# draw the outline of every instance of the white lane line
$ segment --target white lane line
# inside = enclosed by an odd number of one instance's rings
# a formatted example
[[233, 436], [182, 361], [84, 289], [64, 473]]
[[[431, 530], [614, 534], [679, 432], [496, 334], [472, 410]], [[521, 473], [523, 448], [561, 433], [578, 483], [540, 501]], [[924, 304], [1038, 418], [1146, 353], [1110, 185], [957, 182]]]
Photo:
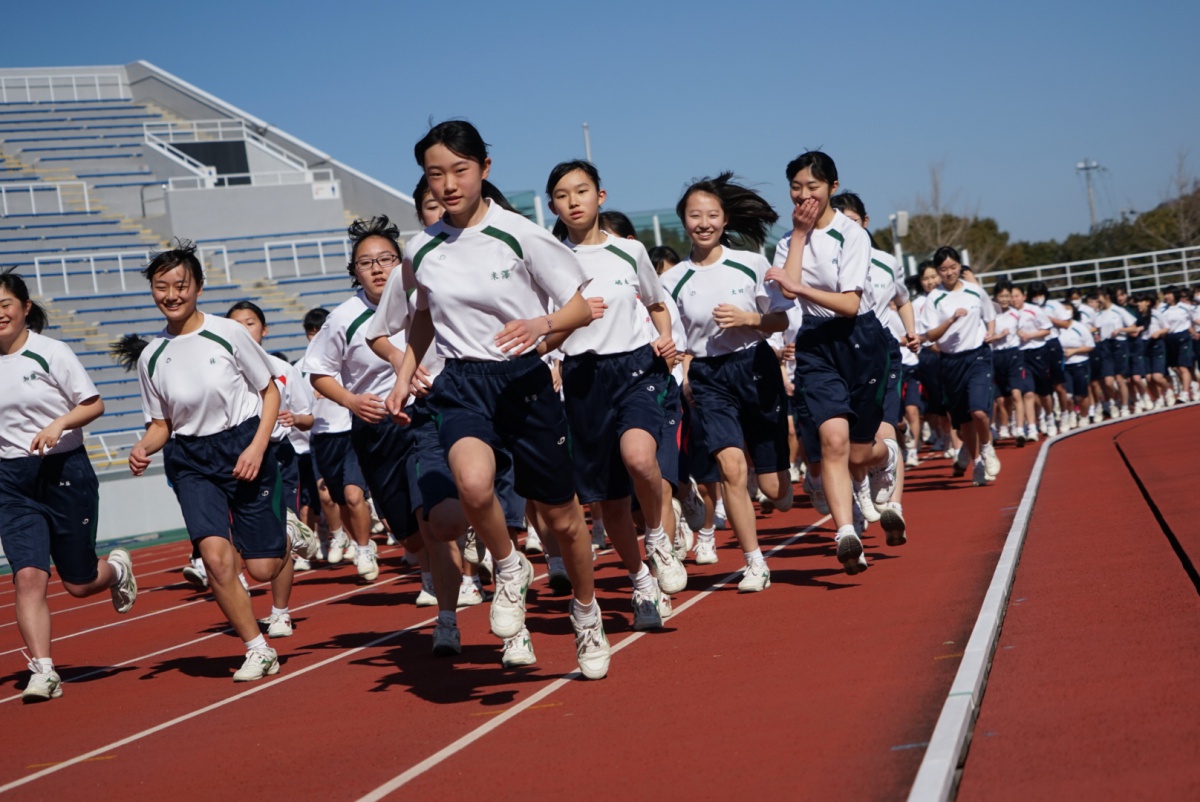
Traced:
[[[140, 580], [143, 576], [151, 575], [162, 572], [168, 572], [175, 569], [169, 568], [157, 570], [148, 574], [143, 574], [139, 569], [145, 565], [168, 561], [174, 561], [179, 558], [175, 556], [159, 559], [135, 560], [135, 573]], [[0, 590], [0, 599], [6, 598], [10, 596], [15, 597], [15, 589], [10, 584], [9, 588]], [[56, 593], [48, 594], [46, 598], [51, 599], [70, 595], [64, 590]], [[0, 604], [0, 610], [15, 606], [15, 602]], [[135, 551], [130, 553], [136, 558], [139, 552]], [[174, 544], [163, 544], [166, 545], [176, 545]]]
[[1020, 556], [1050, 448], [1062, 439], [1192, 405], [1178, 405], [1162, 410], [1154, 410], [1077, 429], [1043, 441], [968, 643], [908, 797], [908, 802], [945, 802], [953, 798], [957, 789], [958, 772], [962, 768], [982, 699]]
[[[456, 754], [501, 726], [527, 709], [546, 698], [580, 676], [579, 671], [573, 671], [542, 689], [521, 702], [463, 736], [391, 780], [360, 798], [358, 802], [374, 802], [383, 798]], [[674, 610], [671, 620], [741, 575], [743, 571], [739, 570], [727, 575]], [[771, 549], [767, 554], [772, 555], [801, 538], [831, 518], [827, 515]], [[646, 632], [636, 632], [612, 647], [612, 652], [616, 653], [643, 637]]]

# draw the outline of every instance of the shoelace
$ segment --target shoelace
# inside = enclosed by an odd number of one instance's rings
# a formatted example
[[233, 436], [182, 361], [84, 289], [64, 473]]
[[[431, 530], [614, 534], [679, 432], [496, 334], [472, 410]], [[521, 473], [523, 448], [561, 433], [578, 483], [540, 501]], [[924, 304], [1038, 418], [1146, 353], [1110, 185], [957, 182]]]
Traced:
[[587, 652], [599, 649], [603, 647], [603, 631], [599, 621], [596, 624], [587, 626], [578, 632], [577, 637], [577, 655], [581, 656]]
[[41, 666], [22, 649], [19, 651], [25, 660], [26, 660], [28, 669], [35, 674], [41, 673]]

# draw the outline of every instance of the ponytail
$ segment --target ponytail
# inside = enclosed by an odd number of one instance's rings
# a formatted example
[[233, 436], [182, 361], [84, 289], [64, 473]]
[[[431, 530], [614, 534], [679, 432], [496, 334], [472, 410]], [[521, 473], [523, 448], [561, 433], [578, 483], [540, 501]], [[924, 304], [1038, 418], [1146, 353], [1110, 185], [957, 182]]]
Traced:
[[766, 241], [772, 225], [778, 220], [778, 215], [762, 197], [752, 190], [732, 181], [733, 172], [721, 172], [716, 178], [704, 178], [689, 186], [677, 204], [676, 211], [681, 222], [685, 221], [687, 200], [694, 193], [701, 192], [715, 196], [720, 203], [726, 217], [725, 229], [720, 241], [721, 245], [730, 246], [737, 245], [747, 249], [759, 250]]

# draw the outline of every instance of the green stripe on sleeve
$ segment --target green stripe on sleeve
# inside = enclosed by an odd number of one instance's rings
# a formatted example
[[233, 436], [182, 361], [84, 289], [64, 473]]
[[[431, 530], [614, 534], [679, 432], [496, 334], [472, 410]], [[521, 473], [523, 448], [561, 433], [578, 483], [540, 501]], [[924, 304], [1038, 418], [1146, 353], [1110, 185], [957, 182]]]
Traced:
[[948, 296], [944, 293], [933, 300], [934, 306], [936, 310], [938, 304]]
[[413, 270], [414, 274], [418, 269], [422, 261], [428, 253], [444, 242], [449, 238], [449, 234], [445, 232], [441, 232], [434, 237], [431, 241], [427, 243], [418, 250], [413, 259]]
[[680, 292], [686, 282], [693, 276], [695, 271], [689, 268], [671, 293], [673, 300], [677, 301]]
[[158, 348], [152, 355], [148, 364], [148, 377], [152, 378], [154, 373], [156, 364], [161, 354], [167, 346], [170, 340], [164, 340]]
[[982, 300], [982, 296], [977, 292], [971, 289], [967, 286], [964, 286], [963, 290], [967, 293], [972, 295], [981, 300]]
[[347, 345], [349, 345], [356, 331], [368, 320], [373, 316], [375, 310], [367, 309], [357, 318], [353, 321], [347, 329], [345, 335]]
[[845, 241], [844, 237], [839, 231], [832, 229], [826, 231], [827, 234], [838, 241], [839, 243], [844, 245]]
[[637, 271], [637, 263], [634, 258], [616, 246], [610, 244], [606, 246], [604, 250], [611, 252], [628, 263], [636, 275]]
[[503, 242], [509, 246], [519, 258], [524, 259], [523, 251], [517, 239], [510, 234], [492, 226], [489, 226], [483, 229], [481, 233], [490, 236]]
[[216, 343], [221, 346], [232, 355], [234, 352], [232, 346], [225, 340], [219, 336], [207, 330], [200, 330], [199, 335]]
[[49, 368], [47, 360], [40, 355], [30, 350], [21, 351], [21, 355], [29, 358], [39, 364], [46, 373], [49, 373]]
[[873, 258], [871, 260], [871, 264], [875, 265], [886, 271], [893, 280], [895, 279], [895, 275], [893, 270], [889, 266], [882, 262], [878, 260]]
[[753, 282], [758, 283], [758, 277], [753, 270], [746, 266], [731, 260], [724, 260], [722, 264], [733, 268], [739, 270], [748, 276]]

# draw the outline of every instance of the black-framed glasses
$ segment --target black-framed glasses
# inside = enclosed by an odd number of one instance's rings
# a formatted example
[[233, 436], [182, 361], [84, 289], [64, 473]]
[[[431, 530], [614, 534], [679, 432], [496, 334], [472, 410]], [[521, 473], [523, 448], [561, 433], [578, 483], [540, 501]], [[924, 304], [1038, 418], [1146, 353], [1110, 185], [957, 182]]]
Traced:
[[374, 258], [369, 258], [365, 257], [355, 260], [354, 264], [357, 269], [366, 270], [371, 268], [374, 264], [378, 263], [380, 267], [386, 268], [393, 267], [400, 262], [400, 258], [394, 253], [386, 253]]

